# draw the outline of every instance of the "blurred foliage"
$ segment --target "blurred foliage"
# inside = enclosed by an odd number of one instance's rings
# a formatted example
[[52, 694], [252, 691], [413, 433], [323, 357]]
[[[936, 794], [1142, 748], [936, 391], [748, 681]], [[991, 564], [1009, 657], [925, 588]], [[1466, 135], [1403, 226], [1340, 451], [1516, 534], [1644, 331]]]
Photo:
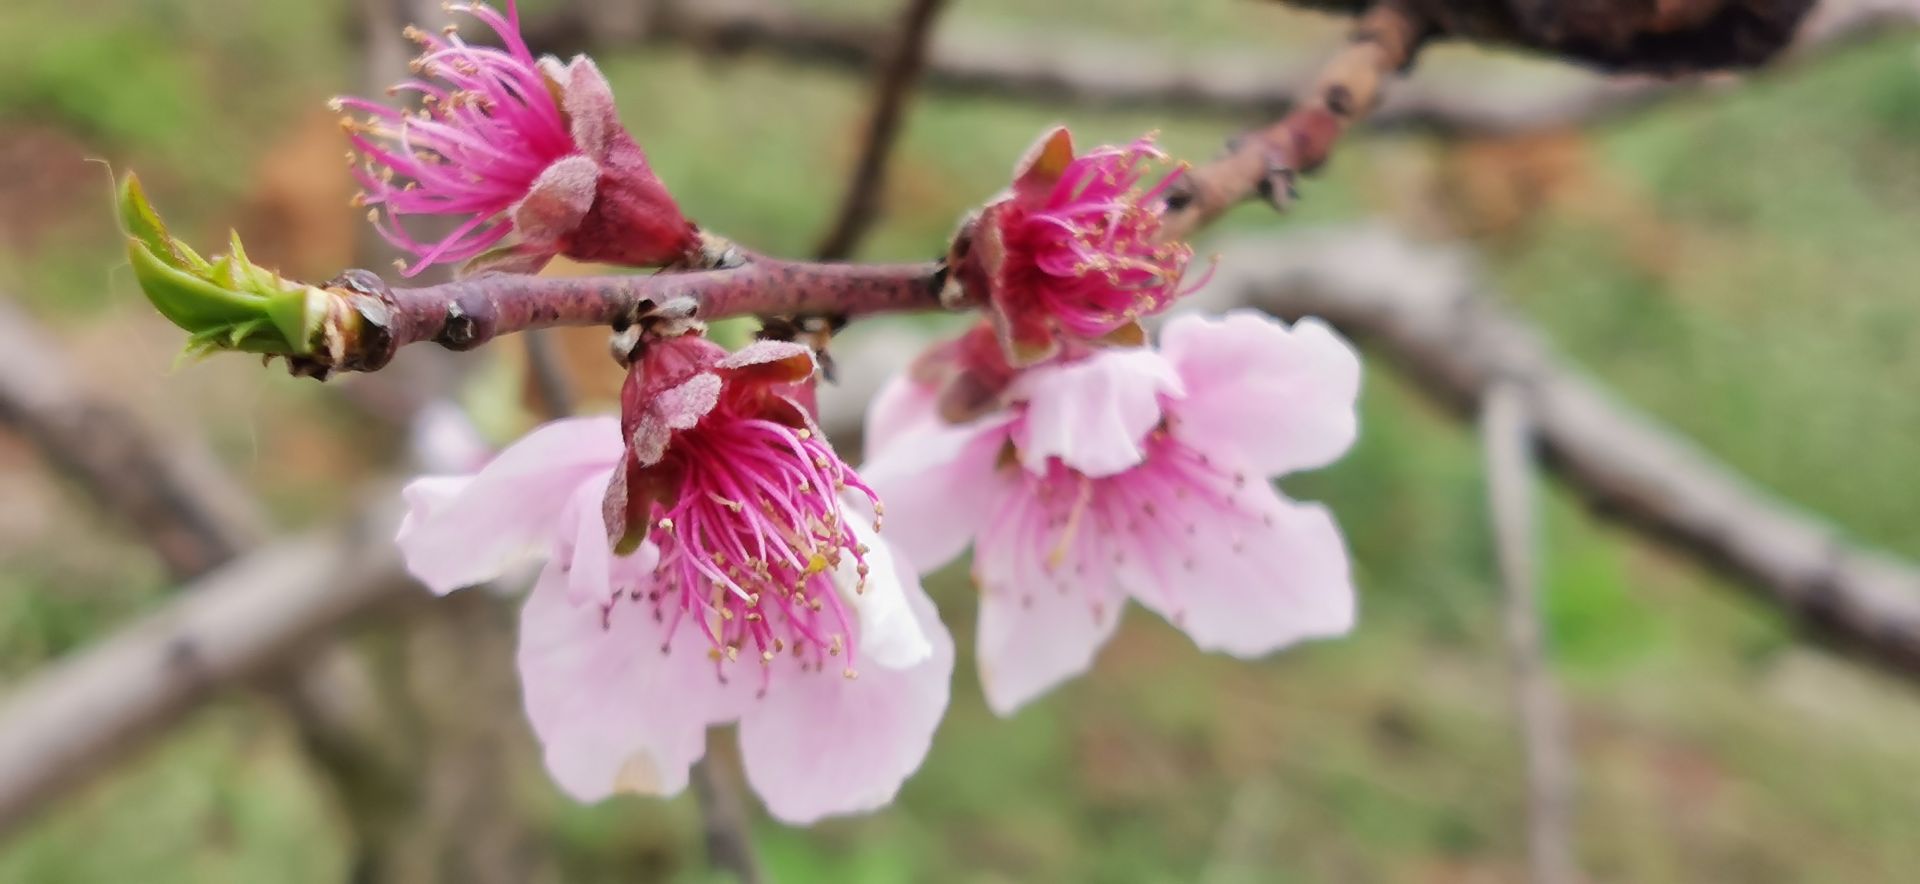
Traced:
[[[1007, 722], [986, 712], [964, 651], [952, 709], [927, 765], [888, 812], [801, 831], [760, 823], [760, 847], [780, 881], [1507, 881], [1523, 876], [1523, 794], [1499, 635], [1477, 451], [1470, 433], [1373, 361], [1364, 398], [1362, 443], [1338, 466], [1287, 483], [1342, 515], [1363, 589], [1363, 624], [1356, 636], [1251, 663], [1198, 655], [1180, 634], [1136, 610], [1092, 674]], [[1911, 38], [1889, 38], [1730, 92], [1678, 102], [1591, 132], [1448, 144], [1405, 138], [1356, 141], [1305, 188], [1301, 210], [1283, 219], [1249, 206], [1231, 224], [1274, 228], [1384, 217], [1426, 236], [1471, 239], [1497, 285], [1591, 371], [1744, 471], [1866, 540], [1918, 556], [1920, 383], [1920, 70]], [[145, 307], [122, 265], [105, 175], [84, 158], [135, 166], [196, 241], [238, 225], [265, 265], [330, 276], [356, 236], [337, 136], [318, 107], [329, 93], [359, 89], [349, 5], [278, 0], [10, 0], [0, 23], [0, 287], [61, 330], [88, 379], [165, 425], [206, 433], [288, 526], [323, 521], [393, 454], [374, 421], [327, 389], [225, 358], [168, 372], [180, 336]], [[1809, 646], [1735, 587], [1604, 525], [1556, 492], [1545, 500], [1547, 610], [1558, 670], [1568, 683], [1582, 775], [1580, 852], [1597, 881], [1904, 881], [1920, 868], [1920, 706], [1911, 692]], [[0, 848], [0, 882], [339, 881], [348, 868], [344, 830], [281, 721], [256, 701], [225, 702]], [[841, 73], [653, 50], [601, 59], [659, 172], [699, 221], [772, 253], [801, 254], [819, 235], [852, 157], [867, 89]], [[163, 595], [154, 563], [42, 474], [30, 451], [0, 439], [7, 512], [0, 524], [0, 669], [9, 680], [136, 615]], [[1002, 186], [1009, 164], [1045, 124], [1064, 118], [1094, 142], [1158, 128], [1173, 153], [1200, 158], [1247, 121], [1099, 113], [937, 96], [917, 104], [895, 163], [887, 216], [865, 256], [906, 259], [938, 254], [959, 212]], [[1259, 4], [1149, 0], [969, 0], [947, 25], [982, 32], [1066, 33], [1313, 52], [1339, 28]], [[705, 880], [690, 800], [575, 807], [548, 791], [530, 805], [570, 881]], [[958, 566], [931, 582], [964, 648], [972, 631], [971, 592]], [[806, 6], [889, 14], [891, 0], [809, 0]], [[475, 372], [496, 414], [512, 371]], [[1424, 63], [1456, 70], [1485, 60], [1451, 49]], [[1504, 75], [1540, 76], [1541, 68], [1501, 62]]]

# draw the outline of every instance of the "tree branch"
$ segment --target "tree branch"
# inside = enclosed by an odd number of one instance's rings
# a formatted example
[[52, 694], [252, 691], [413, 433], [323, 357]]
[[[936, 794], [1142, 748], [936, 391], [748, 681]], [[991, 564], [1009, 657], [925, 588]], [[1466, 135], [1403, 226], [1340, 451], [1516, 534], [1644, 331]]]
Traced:
[[125, 521], [162, 558], [171, 574], [191, 576], [208, 570], [255, 542], [265, 518], [244, 491], [217, 467], [210, 453], [189, 444], [160, 445], [146, 427], [122, 409], [91, 399], [76, 386], [46, 332], [7, 301], [0, 300], [0, 424], [15, 430], [102, 505], [102, 510]]
[[710, 864], [715, 868], [731, 872], [738, 884], [762, 884], [765, 880], [752, 841], [745, 811], [740, 800], [742, 786], [710, 749], [707, 755], [695, 764], [690, 774], [690, 782], [701, 810], [703, 841]]
[[938, 294], [946, 275], [942, 264], [841, 264], [794, 262], [756, 256], [736, 267], [645, 276], [553, 277], [491, 273], [418, 288], [391, 288], [374, 273], [352, 269], [329, 283], [327, 288], [346, 303], [351, 322], [340, 325], [337, 346], [294, 359], [296, 372], [324, 376], [337, 371], [373, 371], [385, 366], [402, 346], [430, 341], [452, 350], [473, 349], [503, 334], [568, 325], [622, 327], [651, 319], [716, 319], [734, 316], [831, 312], [846, 315], [941, 309]]
[[934, 22], [945, 5], [945, 0], [907, 0], [892, 53], [879, 77], [859, 156], [835, 220], [815, 253], [820, 260], [843, 260], [850, 256], [875, 219], [889, 161], [909, 99], [923, 69]]
[[1241, 201], [1260, 193], [1281, 209], [1292, 199], [1294, 178], [1323, 164], [1341, 133], [1379, 104], [1382, 81], [1410, 63], [1428, 28], [1404, 0], [1379, 0], [1359, 21], [1350, 43], [1326, 64], [1303, 101], [1270, 127], [1235, 138], [1222, 156], [1186, 171], [1168, 196], [1165, 238], [1184, 239]]
[[1626, 405], [1557, 357], [1536, 331], [1477, 293], [1479, 282], [1458, 253], [1418, 248], [1388, 233], [1370, 231], [1246, 239], [1223, 247], [1212, 285], [1191, 299], [1198, 304], [1251, 304], [1286, 317], [1320, 316], [1373, 345], [1446, 403], [1470, 412], [1496, 380], [1511, 380], [1520, 388], [1548, 466], [1598, 512], [1724, 571], [1807, 630], [1896, 674], [1920, 678], [1920, 567], [1849, 543], [1830, 525], [1761, 490], [1678, 435]]
[[[925, 86], [935, 92], [1039, 103], [1267, 119], [1285, 112], [1313, 83], [1317, 71], [1309, 60], [1247, 49], [1212, 49], [1183, 56], [1156, 44], [1079, 36], [948, 32], [928, 47]], [[1497, 135], [1584, 124], [1709, 91], [1726, 82], [1726, 77], [1596, 77], [1541, 84], [1525, 78], [1414, 79], [1396, 88], [1367, 119], [1373, 128], [1408, 128], [1460, 135]], [[882, 63], [888, 29], [874, 22], [825, 16], [759, 0], [677, 3], [674, 13], [654, 20], [644, 39], [649, 44], [685, 44], [713, 54], [753, 52], [796, 63], [864, 73]], [[1823, 0], [1806, 22], [1797, 41], [1782, 60], [1802, 60], [1920, 20], [1920, 4], [1910, 0]], [[596, 28], [585, 14], [559, 14], [526, 21], [530, 44], [557, 53], [618, 51], [632, 46], [619, 31]]]
[[[0, 422], [21, 434], [87, 494], [101, 511], [128, 522], [178, 579], [190, 579], [212, 571], [254, 544], [266, 519], [255, 502], [202, 447], [176, 438], [165, 445], [138, 418], [123, 409], [91, 397], [74, 383], [60, 354], [48, 343], [49, 333], [4, 301], [0, 301]], [[395, 771], [390, 721], [369, 703], [362, 663], [344, 648], [330, 648], [303, 661], [298, 670], [277, 674], [272, 695], [292, 717], [305, 749], [351, 805], [358, 789]], [[93, 770], [87, 756], [77, 771], [62, 776], [79, 777]], [[0, 831], [16, 818], [12, 810], [0, 811]], [[13, 808], [8, 791], [0, 796], [0, 808]], [[40, 801], [37, 794], [21, 799], [29, 806]]]
[[0, 706], [0, 830], [11, 831], [45, 803], [113, 759], [161, 733], [219, 691], [273, 671], [312, 648], [312, 643], [356, 613], [408, 590], [412, 585], [400, 568], [389, 519], [357, 520], [343, 529], [270, 545], [196, 581], [158, 612], [83, 651], [51, 665], [16, 687]]
[[1575, 884], [1579, 879], [1571, 835], [1573, 776], [1561, 700], [1546, 658], [1538, 600], [1537, 532], [1533, 495], [1533, 432], [1522, 387], [1514, 381], [1495, 380], [1481, 401], [1481, 423], [1492, 525], [1502, 589], [1504, 626], [1525, 758], [1529, 851], [1533, 884]]

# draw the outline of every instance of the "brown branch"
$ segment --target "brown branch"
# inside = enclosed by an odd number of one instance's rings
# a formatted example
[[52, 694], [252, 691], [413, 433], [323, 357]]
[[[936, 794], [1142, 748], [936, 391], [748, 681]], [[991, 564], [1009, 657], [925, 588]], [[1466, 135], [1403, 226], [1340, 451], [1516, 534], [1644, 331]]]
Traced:
[[843, 260], [850, 256], [876, 218], [880, 193], [884, 186], [888, 160], [895, 145], [908, 101], [923, 70], [934, 23], [945, 4], [945, 0], [907, 0], [892, 53], [879, 77], [858, 160], [832, 226], [815, 252], [819, 260]]
[[[304, 659], [318, 639], [378, 607], [417, 595], [418, 588], [403, 570], [393, 541], [398, 494], [390, 487], [369, 497], [375, 502], [337, 529], [262, 547], [191, 584], [159, 611], [35, 673], [0, 698], [0, 836], [15, 830], [39, 810], [111, 762], [164, 735], [169, 728], [219, 692]], [[824, 429], [832, 435], [854, 435], [857, 416], [827, 419]]]
[[163, 447], [142, 423], [122, 409], [87, 397], [73, 381], [49, 335], [8, 302], [0, 299], [0, 424], [20, 433], [110, 514], [127, 523], [162, 559], [174, 575], [195, 575], [216, 566], [256, 540], [265, 517], [244, 491], [216, 466], [210, 453], [177, 440]]
[[[1038, 103], [1266, 119], [1284, 113], [1313, 83], [1317, 71], [1307, 59], [1277, 57], [1270, 51], [1215, 48], [1184, 56], [1156, 43], [1066, 35], [947, 33], [930, 46], [924, 80], [929, 91]], [[1367, 119], [1372, 128], [1409, 128], [1463, 135], [1506, 134], [1590, 123], [1716, 89], [1726, 77], [1595, 77], [1543, 83], [1524, 77], [1464, 77], [1415, 79], [1397, 87]], [[864, 73], [881, 64], [889, 36], [885, 26], [865, 20], [820, 15], [761, 0], [722, 2], [702, 0], [655, 19], [645, 34], [647, 44], [685, 44], [712, 53], [752, 52], [796, 63]], [[1920, 5], [1910, 0], [1823, 0], [1811, 14], [1793, 48], [1773, 67], [1842, 48], [1895, 27], [1920, 24]], [[528, 20], [526, 34], [535, 48], [557, 53], [618, 51], [634, 45], [623, 31], [595, 27], [586, 14], [559, 14]]]
[[1289, 318], [1316, 314], [1371, 343], [1442, 400], [1469, 413], [1496, 380], [1518, 383], [1548, 466], [1598, 512], [1733, 576], [1760, 600], [1778, 607], [1793, 621], [1837, 646], [1898, 674], [1920, 678], [1920, 566], [1849, 543], [1834, 527], [1767, 493], [1675, 433], [1629, 407], [1557, 357], [1535, 330], [1478, 294], [1479, 281], [1458, 254], [1421, 249], [1385, 232], [1248, 239], [1223, 248], [1213, 284], [1192, 299], [1200, 303], [1250, 303]]
[[690, 773], [690, 782], [701, 811], [703, 840], [709, 862], [714, 868], [730, 872], [739, 884], [762, 884], [766, 879], [761, 869], [752, 841], [746, 813], [740, 799], [742, 785], [725, 764], [715, 757], [710, 747], [708, 756], [696, 763]]
[[[207, 573], [254, 544], [266, 520], [257, 503], [200, 447], [180, 438], [163, 441], [134, 415], [114, 405], [92, 398], [73, 381], [60, 353], [50, 345], [50, 333], [4, 302], [0, 302], [0, 423], [20, 433], [106, 513], [123, 519], [157, 553], [175, 579], [190, 579]], [[305, 749], [350, 804], [361, 789], [396, 772], [390, 720], [369, 702], [362, 662], [344, 648], [328, 648], [275, 678], [273, 696], [292, 718]], [[0, 831], [16, 819], [11, 789], [0, 796]], [[49, 786], [21, 789], [51, 788], [92, 771], [92, 755], [79, 755], [80, 766]], [[37, 792], [19, 797], [21, 814], [42, 798]]]
[[12, 689], [0, 709], [0, 833], [15, 828], [39, 808], [116, 757], [158, 735], [221, 690], [270, 673], [313, 648], [313, 643], [353, 614], [406, 591], [412, 585], [400, 569], [389, 520], [355, 522], [343, 530], [275, 543], [199, 579], [157, 612], [113, 636], [44, 669]]
[[1276, 124], [1236, 138], [1221, 157], [1188, 170], [1169, 197], [1165, 236], [1171, 239], [1185, 238], [1236, 204], [1259, 193], [1282, 209], [1292, 196], [1296, 175], [1314, 170], [1324, 162], [1342, 132], [1378, 105], [1382, 81], [1410, 63], [1426, 33], [1426, 26], [1403, 0], [1379, 0], [1359, 21], [1351, 41], [1326, 64], [1303, 100]]
[[1533, 432], [1522, 387], [1514, 381], [1496, 380], [1481, 400], [1481, 421], [1493, 534], [1502, 588], [1504, 625], [1524, 752], [1528, 790], [1528, 826], [1531, 881], [1535, 884], [1575, 884], [1579, 879], [1571, 835], [1573, 773], [1561, 700], [1546, 658], [1538, 600], [1537, 530], [1533, 494]]
[[383, 368], [403, 346], [431, 341], [452, 350], [470, 350], [504, 334], [568, 325], [622, 327], [653, 319], [716, 319], [734, 316], [832, 312], [843, 315], [940, 309], [938, 294], [946, 274], [941, 264], [844, 264], [793, 262], [757, 256], [735, 267], [644, 276], [552, 277], [491, 273], [418, 288], [393, 288], [375, 274], [351, 269], [327, 285], [343, 307], [329, 346], [293, 360], [295, 372], [323, 377], [339, 371], [373, 371]]

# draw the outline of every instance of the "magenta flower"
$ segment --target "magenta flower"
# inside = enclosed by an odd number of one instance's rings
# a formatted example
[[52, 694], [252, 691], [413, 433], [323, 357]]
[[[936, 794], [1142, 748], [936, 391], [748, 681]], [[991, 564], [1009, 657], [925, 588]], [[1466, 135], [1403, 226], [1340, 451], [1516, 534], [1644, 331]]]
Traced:
[[[778, 516], [823, 503], [799, 503], [834, 483], [744, 489], [687, 480], [686, 494], [704, 494], [716, 487], [731, 487], [742, 505], [714, 512], [668, 498], [667, 509], [685, 521], [658, 532], [666, 548], [642, 542], [631, 555], [616, 555], [610, 546], [601, 505], [626, 456], [621, 425], [610, 417], [553, 421], [507, 449], [473, 477], [425, 477], [408, 485], [411, 508], [398, 539], [410, 571], [438, 593], [500, 577], [529, 555], [548, 559], [522, 611], [519, 666], [527, 714], [542, 744], [547, 768], [563, 790], [581, 801], [596, 801], [620, 791], [669, 796], [684, 789], [689, 769], [704, 753], [707, 727], [737, 721], [744, 768], [751, 784], [775, 816], [795, 824], [884, 806], [923, 759], [948, 699], [952, 642], [911, 571], [899, 562], [860, 518], [834, 506], [832, 518], [846, 530], [829, 544], [823, 521], [786, 523]], [[763, 466], [782, 455], [775, 451], [728, 450]], [[761, 535], [717, 523], [753, 514]], [[745, 466], [734, 474], [757, 481], [787, 474]], [[825, 562], [792, 557], [819, 553]], [[699, 557], [714, 573], [689, 564]]]
[[986, 208], [957, 241], [950, 260], [964, 287], [984, 295], [1007, 357], [1016, 365], [1031, 365], [1059, 353], [1060, 340], [1140, 342], [1138, 319], [1161, 311], [1184, 291], [1180, 282], [1193, 254], [1184, 242], [1160, 242], [1164, 191], [1179, 176], [1177, 169], [1146, 189], [1140, 186], [1151, 162], [1165, 158], [1145, 137], [1125, 147], [1102, 147], [1075, 157], [1069, 132], [1059, 127], [1044, 137], [1018, 165], [1010, 191]]
[[[481, 3], [449, 5], [480, 20], [497, 34], [504, 48], [469, 45], [450, 29], [445, 34], [407, 31], [424, 49], [412, 68], [420, 76], [397, 85], [392, 92], [418, 95], [421, 109], [409, 112], [362, 98], [336, 98], [334, 109], [363, 115], [342, 120], [350, 140], [365, 161], [354, 168], [363, 190], [355, 202], [369, 206], [373, 225], [391, 244], [417, 257], [403, 272], [412, 276], [432, 264], [480, 259], [480, 268], [532, 271], [558, 253], [581, 260], [652, 266], [673, 263], [697, 248], [698, 233], [651, 170], [642, 151], [618, 121], [609, 85], [590, 59], [579, 55], [566, 65], [551, 57], [536, 60], [521, 37], [516, 6], [509, 0], [506, 16]], [[408, 231], [404, 217], [441, 216], [457, 222], [450, 233], [425, 240]], [[489, 252], [511, 234], [518, 234], [512, 246]]]
[[1160, 349], [1102, 350], [1083, 360], [1025, 370], [1008, 387], [1010, 406], [961, 426], [944, 422], [930, 404], [935, 391], [920, 381], [899, 377], [882, 393], [869, 416], [867, 477], [889, 502], [889, 535], [918, 566], [936, 568], [973, 545], [973, 574], [982, 592], [977, 654], [987, 701], [1003, 715], [1086, 669], [1117, 625], [1121, 607], [1129, 596], [1166, 617], [1204, 649], [1255, 658], [1306, 638], [1340, 635], [1352, 627], [1354, 598], [1343, 540], [1325, 507], [1289, 501], [1272, 486], [1273, 476], [1326, 464], [1342, 454], [1354, 438], [1359, 366], [1351, 347], [1316, 320], [1288, 326], [1254, 312], [1237, 312], [1222, 319], [1183, 317], [1168, 324]]

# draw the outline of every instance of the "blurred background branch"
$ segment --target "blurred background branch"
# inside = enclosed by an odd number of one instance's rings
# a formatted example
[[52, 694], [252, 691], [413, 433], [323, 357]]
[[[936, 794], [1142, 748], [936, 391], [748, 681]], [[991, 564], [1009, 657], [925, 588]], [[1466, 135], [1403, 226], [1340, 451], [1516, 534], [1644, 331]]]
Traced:
[[883, 67], [878, 68], [870, 113], [864, 127], [860, 151], [833, 221], [814, 253], [821, 260], [843, 260], [850, 257], [878, 216], [880, 198], [885, 185], [888, 160], [891, 156], [911, 94], [923, 70], [934, 24], [947, 0], [907, 0], [890, 55]]
[[[1067, 36], [951, 30], [929, 44], [924, 64], [926, 87], [940, 93], [1111, 110], [1138, 110], [1257, 119], [1283, 114], [1313, 86], [1320, 65], [1315, 55], [1235, 50], [1176, 50], [1157, 44], [1075, 34]], [[581, 3], [527, 22], [528, 41], [555, 53], [623, 51], [638, 44], [689, 46], [720, 57], [752, 52], [791, 62], [860, 72], [881, 69], [894, 42], [889, 26], [877, 20], [817, 12], [769, 0], [711, 0], [660, 5], [641, 27], [596, 28], [591, 10], [622, 5]], [[1591, 123], [1728, 86], [1733, 76], [1697, 75], [1672, 79], [1643, 76], [1526, 79], [1460, 75], [1424, 77], [1398, 85], [1368, 117], [1373, 128], [1425, 130], [1460, 136], [1505, 135]], [[1920, 25], [1920, 3], [1915, 0], [1831, 0], [1818, 6], [1785, 60], [1807, 61], [1888, 31]]]
[[1376, 348], [1414, 380], [1458, 409], [1472, 410], [1496, 383], [1513, 383], [1520, 390], [1548, 465], [1598, 513], [1667, 543], [1708, 565], [1723, 569], [1813, 633], [1827, 637], [1839, 647], [1906, 677], [1920, 677], [1920, 570], [1902, 560], [1852, 545], [1836, 529], [1755, 487], [1753, 483], [1561, 362], [1538, 332], [1482, 295], [1471, 265], [1458, 250], [1423, 248], [1378, 229], [1301, 235], [1289, 241], [1250, 237], [1222, 246], [1213, 284], [1199, 296], [1219, 306], [1248, 303], [1284, 317], [1318, 316]]
[[1503, 620], [1528, 785], [1527, 820], [1531, 881], [1535, 884], [1575, 884], [1580, 881], [1573, 837], [1573, 790], [1576, 779], [1559, 692], [1550, 667], [1539, 604], [1539, 545], [1534, 494], [1533, 433], [1523, 390], [1517, 383], [1496, 380], [1481, 399], [1480, 420], [1495, 552], [1502, 590]]

